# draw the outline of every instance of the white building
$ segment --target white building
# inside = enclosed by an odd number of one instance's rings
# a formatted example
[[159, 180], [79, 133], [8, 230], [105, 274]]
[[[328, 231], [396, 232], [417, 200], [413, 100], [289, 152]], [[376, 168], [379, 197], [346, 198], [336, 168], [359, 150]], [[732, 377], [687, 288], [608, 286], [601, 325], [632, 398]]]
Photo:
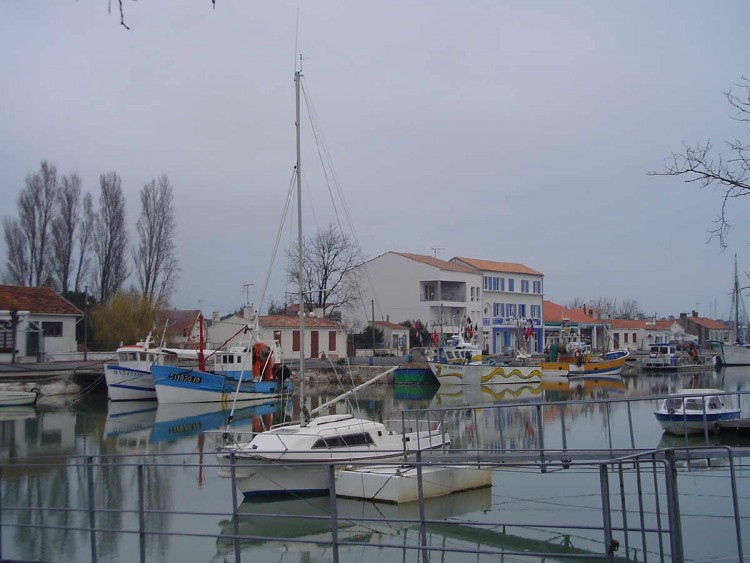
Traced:
[[543, 274], [521, 264], [457, 257], [447, 261], [429, 256], [389, 251], [363, 264], [356, 273], [361, 281], [363, 308], [348, 311], [349, 318], [354, 319], [354, 329], [363, 328], [373, 318], [373, 308], [376, 321], [402, 322], [419, 320], [429, 330], [445, 336], [457, 332], [462, 322], [467, 318], [480, 329], [484, 347], [489, 353], [502, 353], [514, 348], [518, 341], [518, 335], [528, 325], [532, 326], [532, 352], [542, 352], [544, 343], [542, 316], [543, 292]]
[[482, 320], [481, 328], [484, 336], [485, 347], [490, 353], [499, 354], [522, 348], [528, 343], [522, 340], [525, 327], [531, 327], [532, 331], [528, 351], [539, 353], [543, 352], [544, 344], [543, 302], [543, 274], [522, 264], [507, 262], [499, 262], [462, 257], [455, 257], [450, 262], [474, 269], [482, 274], [481, 297], [481, 317], [472, 317]]
[[457, 331], [463, 319], [467, 317], [480, 319], [482, 275], [474, 269], [430, 256], [396, 252], [387, 252], [365, 263], [358, 268], [357, 274], [361, 282], [362, 307], [347, 310], [346, 314], [353, 323], [354, 330], [362, 330], [372, 319], [373, 308], [376, 321], [389, 321], [395, 323], [419, 320], [430, 331], [435, 331], [441, 334], [450, 334]]
[[76, 328], [77, 322], [83, 315], [81, 311], [53, 290], [46, 287], [32, 287], [0, 285], [0, 362], [11, 362], [14, 358], [16, 362], [51, 361], [57, 357], [77, 353]]
[[[326, 318], [315, 316], [305, 316], [305, 358], [327, 358], [335, 359], [346, 357], [347, 336], [340, 324]], [[299, 359], [301, 342], [298, 316], [259, 316], [259, 328], [261, 340], [269, 341], [276, 340], [280, 345], [284, 359]], [[224, 319], [219, 318], [218, 313], [214, 313], [211, 325], [208, 329], [208, 340], [213, 347], [219, 347], [226, 342], [225, 347], [242, 342], [249, 342], [249, 338], [244, 329], [252, 321], [253, 313], [250, 307], [245, 307], [242, 315], [232, 315]]]

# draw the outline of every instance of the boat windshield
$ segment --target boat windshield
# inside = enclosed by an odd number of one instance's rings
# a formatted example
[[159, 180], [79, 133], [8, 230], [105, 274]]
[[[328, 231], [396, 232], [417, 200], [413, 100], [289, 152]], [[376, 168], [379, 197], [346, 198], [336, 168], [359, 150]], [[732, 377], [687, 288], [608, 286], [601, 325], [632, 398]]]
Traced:
[[671, 399], [666, 399], [664, 405], [665, 409], [670, 410], [674, 410], [681, 409], [683, 400], [679, 398], [669, 398]]

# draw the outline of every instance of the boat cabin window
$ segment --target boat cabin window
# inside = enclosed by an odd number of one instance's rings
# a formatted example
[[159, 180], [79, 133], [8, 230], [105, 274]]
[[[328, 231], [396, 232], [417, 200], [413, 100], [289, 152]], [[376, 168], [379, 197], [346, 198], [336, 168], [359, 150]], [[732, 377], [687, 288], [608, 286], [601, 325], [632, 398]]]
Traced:
[[708, 401], [708, 408], [716, 410], [717, 409], [721, 409], [723, 405], [722, 406], [721, 400], [717, 397], [710, 397]]
[[148, 354], [144, 352], [140, 352], [142, 353], [139, 353], [139, 360], [142, 362], [147, 362], [148, 360]]
[[691, 399], [687, 399], [686, 404], [686, 409], [690, 410], [694, 410], [703, 411], [703, 401], [700, 399], [693, 398]]
[[671, 399], [667, 399], [665, 402], [665, 408], [669, 410], [677, 410], [682, 408], [682, 399], [673, 398]]
[[315, 442], [312, 449], [350, 447], [351, 446], [370, 445], [374, 443], [373, 439], [369, 433], [362, 433], [352, 434], [340, 436], [334, 436], [326, 438], [321, 438]]
[[120, 361], [124, 362], [128, 362], [128, 361], [132, 362], [137, 361], [137, 353], [133, 352], [121, 352], [119, 355]]

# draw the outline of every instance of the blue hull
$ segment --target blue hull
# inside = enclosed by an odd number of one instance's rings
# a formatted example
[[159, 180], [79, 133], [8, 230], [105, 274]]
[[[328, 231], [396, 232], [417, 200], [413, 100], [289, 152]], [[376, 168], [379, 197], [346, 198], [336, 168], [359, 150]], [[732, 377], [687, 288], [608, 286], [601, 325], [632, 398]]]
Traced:
[[163, 403], [209, 402], [227, 402], [233, 400], [235, 396], [239, 400], [251, 400], [277, 397], [292, 391], [292, 384], [290, 378], [281, 382], [276, 380], [264, 381], [239, 380], [225, 375], [205, 372], [167, 365], [153, 365], [152, 371], [158, 402]]

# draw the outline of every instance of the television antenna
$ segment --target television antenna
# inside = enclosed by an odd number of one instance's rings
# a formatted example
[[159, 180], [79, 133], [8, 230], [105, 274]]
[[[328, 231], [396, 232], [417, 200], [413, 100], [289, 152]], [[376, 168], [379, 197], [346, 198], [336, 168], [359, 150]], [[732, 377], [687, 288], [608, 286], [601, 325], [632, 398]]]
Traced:
[[441, 247], [431, 247], [432, 252], [434, 257], [437, 258], [438, 253], [444, 249]]

